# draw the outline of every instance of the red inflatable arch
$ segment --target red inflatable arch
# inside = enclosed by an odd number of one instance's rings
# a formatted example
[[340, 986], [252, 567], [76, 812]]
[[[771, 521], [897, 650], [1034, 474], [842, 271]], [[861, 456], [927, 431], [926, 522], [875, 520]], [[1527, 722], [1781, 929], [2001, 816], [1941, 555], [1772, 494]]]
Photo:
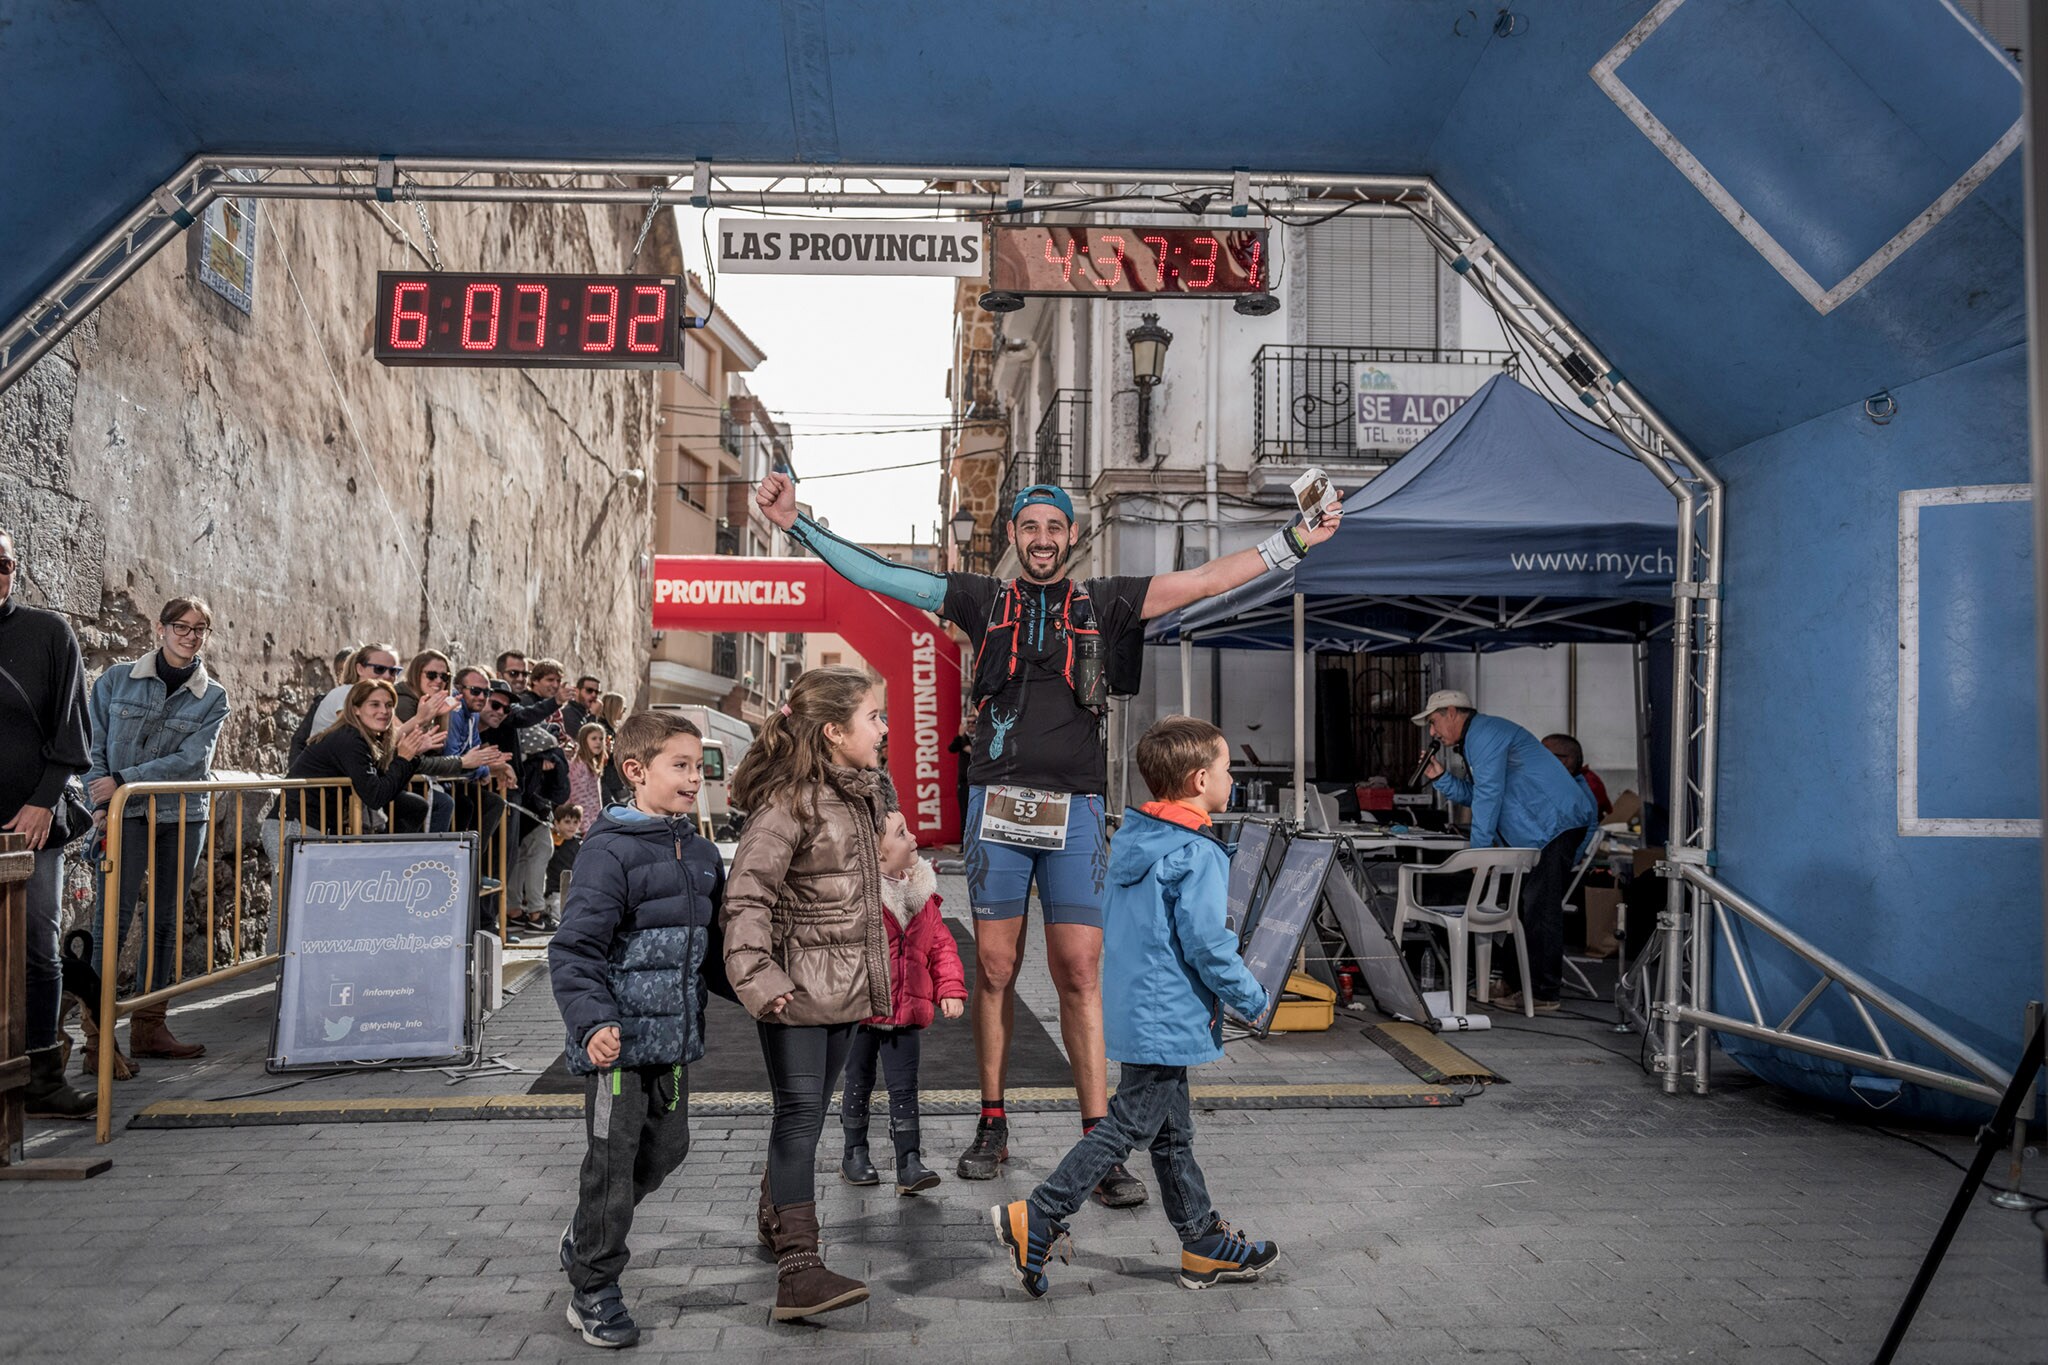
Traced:
[[656, 556], [654, 563], [652, 623], [655, 630], [825, 632], [843, 636], [882, 676], [889, 690], [889, 767], [912, 831], [922, 846], [956, 843], [960, 838], [956, 788], [957, 756], [948, 749], [961, 717], [962, 657], [936, 617], [847, 583], [818, 560], [710, 556]]

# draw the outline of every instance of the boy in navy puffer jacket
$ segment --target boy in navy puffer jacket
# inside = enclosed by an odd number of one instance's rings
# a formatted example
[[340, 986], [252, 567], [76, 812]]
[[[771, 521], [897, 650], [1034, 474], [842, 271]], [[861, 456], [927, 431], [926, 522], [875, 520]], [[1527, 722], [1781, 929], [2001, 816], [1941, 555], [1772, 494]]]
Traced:
[[566, 1055], [570, 1071], [585, 1076], [588, 1148], [581, 1168], [576, 1213], [561, 1242], [561, 1262], [573, 1287], [568, 1319], [594, 1347], [623, 1347], [639, 1339], [617, 1282], [629, 1256], [626, 1242], [635, 1206], [679, 1166], [688, 1152], [687, 1066], [703, 1056], [706, 989], [731, 997], [717, 925], [725, 874], [718, 850], [695, 829], [694, 805], [702, 782], [702, 735], [692, 723], [667, 713], [637, 713], [623, 721], [616, 740], [620, 768], [633, 789], [632, 803], [608, 808], [585, 840], [559, 928], [548, 951], [552, 987], [567, 1029]]

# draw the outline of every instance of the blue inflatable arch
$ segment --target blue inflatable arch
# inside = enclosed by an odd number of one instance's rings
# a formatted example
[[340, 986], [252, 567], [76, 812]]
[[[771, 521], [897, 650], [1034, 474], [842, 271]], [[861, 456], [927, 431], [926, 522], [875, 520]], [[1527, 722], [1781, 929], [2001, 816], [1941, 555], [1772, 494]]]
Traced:
[[[1416, 213], [1530, 319], [1591, 405], [1644, 446], [1695, 461], [1683, 492], [1697, 554], [1681, 566], [1681, 651], [1716, 708], [1697, 715], [1689, 894], [1703, 917], [1756, 906], [1878, 1003], [1921, 1019], [1932, 1043], [1879, 1018], [1900, 1063], [1873, 1067], [1829, 1048], [1869, 1049], [1861, 1006], [1835, 987], [1804, 1010], [1799, 1048], [1722, 1035], [1747, 1067], [1787, 1084], [1843, 1099], [1903, 1079], [1893, 1109], [1938, 1111], [1973, 1102], [2017, 1054], [2021, 1005], [2040, 987], [2041, 936], [2027, 432], [2020, 79], [2010, 58], [1947, 0], [1576, 0], [1571, 6], [1427, 0], [960, 5], [947, 0], [603, 0], [362, 0], [282, 6], [262, 0], [15, 0], [0, 23], [10, 134], [0, 149], [0, 383], [10, 381], [241, 167], [255, 180], [235, 192], [323, 197], [601, 197], [718, 202], [734, 167], [773, 168], [790, 191], [863, 168], [978, 186], [962, 207], [1042, 204], [1092, 166], [1118, 180], [1214, 189], [1218, 204], [1364, 196], [1379, 211]], [[1733, 914], [1701, 969], [1694, 1016], [1776, 1022], [1807, 996], [1817, 969]]]

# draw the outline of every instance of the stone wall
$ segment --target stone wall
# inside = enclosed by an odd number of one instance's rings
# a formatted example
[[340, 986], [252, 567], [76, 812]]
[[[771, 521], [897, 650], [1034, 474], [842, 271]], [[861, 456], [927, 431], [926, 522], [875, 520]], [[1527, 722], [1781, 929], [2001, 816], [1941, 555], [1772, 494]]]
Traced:
[[[0, 400], [0, 524], [13, 531], [27, 565], [22, 600], [64, 611], [78, 630], [91, 672], [149, 649], [154, 612], [166, 597], [191, 592], [211, 601], [217, 626], [206, 657], [232, 699], [217, 766], [281, 772], [291, 724], [328, 679], [335, 650], [363, 639], [394, 643], [402, 656], [431, 643], [465, 662], [486, 662], [504, 647], [554, 656], [633, 698], [643, 690], [648, 652], [649, 491], [619, 476], [653, 464], [656, 395], [650, 372], [384, 368], [370, 357], [375, 271], [421, 268], [419, 226], [409, 206], [264, 201], [257, 212], [254, 311], [245, 314], [195, 278], [199, 228], [166, 249]], [[624, 271], [641, 210], [517, 205], [433, 205], [432, 232], [447, 266], [464, 270]]]

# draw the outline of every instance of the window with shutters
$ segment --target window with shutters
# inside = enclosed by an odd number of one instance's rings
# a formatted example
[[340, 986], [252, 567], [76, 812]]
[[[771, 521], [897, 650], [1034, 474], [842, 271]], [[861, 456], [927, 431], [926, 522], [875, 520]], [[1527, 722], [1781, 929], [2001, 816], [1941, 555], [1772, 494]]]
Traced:
[[1403, 219], [1339, 218], [1307, 229], [1306, 340], [1311, 345], [1394, 347], [1436, 347], [1440, 345], [1440, 259], [1417, 226]]

